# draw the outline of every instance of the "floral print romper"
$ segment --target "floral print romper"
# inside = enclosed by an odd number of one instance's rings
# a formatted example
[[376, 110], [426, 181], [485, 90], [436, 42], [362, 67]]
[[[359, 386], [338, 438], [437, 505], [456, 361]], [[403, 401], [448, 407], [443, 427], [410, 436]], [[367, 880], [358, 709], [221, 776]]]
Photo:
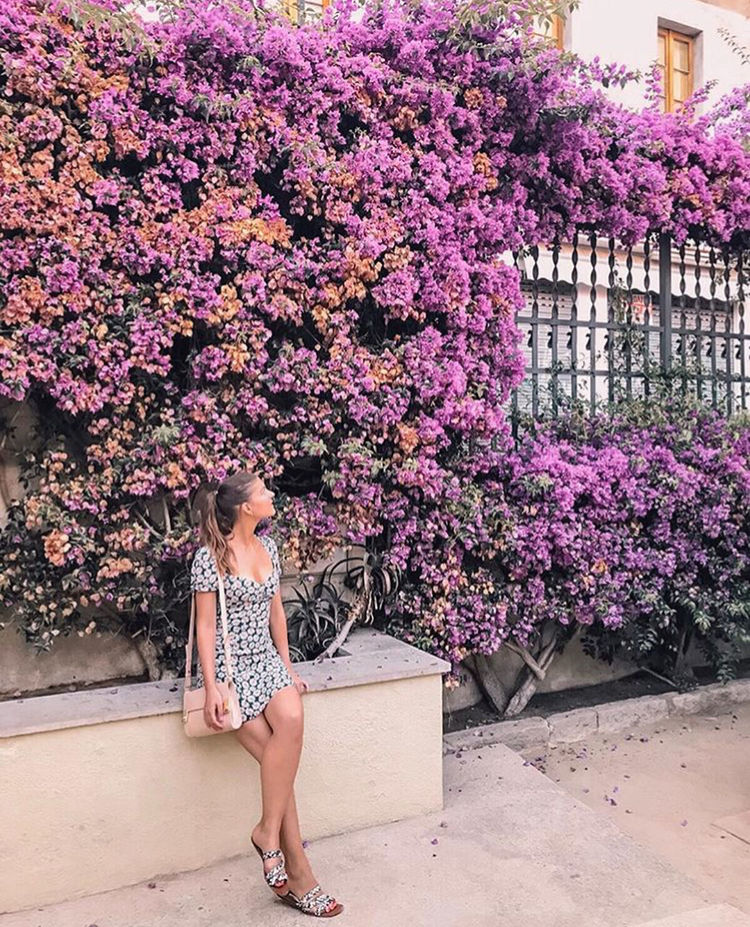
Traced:
[[[271, 599], [279, 587], [281, 571], [277, 546], [273, 538], [257, 536], [269, 554], [272, 564], [271, 574], [264, 582], [258, 582], [249, 577], [226, 574], [224, 578], [226, 610], [231, 659], [243, 722], [258, 716], [276, 691], [294, 683], [271, 637], [269, 624]], [[214, 558], [208, 547], [200, 547], [194, 557], [191, 570], [191, 591], [216, 591], [216, 630], [215, 675], [217, 680], [226, 680], [225, 656], [222, 641], [223, 634], [218, 589], [218, 575]], [[196, 684], [199, 688], [205, 684], [199, 658]]]

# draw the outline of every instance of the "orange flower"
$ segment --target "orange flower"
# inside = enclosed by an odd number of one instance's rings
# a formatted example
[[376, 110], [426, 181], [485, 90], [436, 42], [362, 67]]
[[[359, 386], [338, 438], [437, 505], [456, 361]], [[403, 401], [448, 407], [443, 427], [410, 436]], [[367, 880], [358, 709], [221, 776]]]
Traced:
[[397, 427], [399, 434], [399, 444], [405, 454], [409, 454], [413, 452], [415, 448], [419, 445], [420, 441], [418, 434], [415, 428], [399, 423]]
[[46, 558], [55, 566], [63, 566], [65, 561], [65, 552], [70, 549], [69, 536], [58, 529], [53, 529], [44, 539], [44, 549]]

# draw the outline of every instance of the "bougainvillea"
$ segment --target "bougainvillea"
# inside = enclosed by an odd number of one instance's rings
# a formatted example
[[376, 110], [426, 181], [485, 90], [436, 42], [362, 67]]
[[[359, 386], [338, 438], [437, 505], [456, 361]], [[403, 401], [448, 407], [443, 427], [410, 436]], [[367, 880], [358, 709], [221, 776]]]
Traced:
[[492, 564], [492, 586], [501, 592], [490, 605], [482, 593], [481, 578], [475, 586], [477, 621], [467, 622], [460, 607], [465, 591], [447, 583], [445, 598], [411, 638], [420, 636], [448, 655], [459, 645], [469, 653], [493, 653], [505, 639], [526, 647], [545, 625], [559, 628], [561, 640], [583, 630], [587, 651], [610, 658], [615, 654], [678, 676], [687, 647], [693, 640], [717, 671], [729, 674], [750, 638], [750, 428], [747, 421], [728, 421], [717, 412], [688, 399], [659, 396], [622, 405], [617, 414], [599, 413], [590, 417], [567, 412], [525, 434], [486, 487], [498, 515], [494, 535], [497, 552]]
[[175, 616], [184, 613], [185, 559], [195, 544], [189, 501], [197, 486], [242, 466], [261, 472], [278, 490], [277, 532], [288, 562], [301, 566], [344, 542], [378, 542], [409, 577], [394, 615], [428, 623], [450, 594], [457, 632], [443, 652], [456, 661], [468, 647], [499, 647], [507, 627], [496, 606], [506, 598], [494, 568], [510, 503], [491, 478], [507, 458], [509, 437], [501, 406], [523, 373], [514, 316], [521, 303], [517, 274], [502, 252], [586, 227], [632, 241], [651, 228], [738, 244], [750, 226], [748, 156], [728, 135], [716, 145], [686, 119], [628, 112], [608, 102], [600, 85], [630, 78], [622, 67], [584, 64], [532, 40], [522, 4], [404, 3], [335, 3], [320, 22], [297, 28], [249, 0], [164, 6], [161, 19], [143, 24], [121, 14], [115, 0], [95, 6], [37, 0], [2, 0], [0, 7], [0, 388], [9, 420], [17, 403], [29, 403], [40, 416], [41, 441], [22, 461], [31, 486], [10, 512], [2, 536], [1, 603], [15, 610], [30, 640], [45, 648], [61, 632], [89, 630], [107, 618], [159, 644], [165, 666], [180, 660]]

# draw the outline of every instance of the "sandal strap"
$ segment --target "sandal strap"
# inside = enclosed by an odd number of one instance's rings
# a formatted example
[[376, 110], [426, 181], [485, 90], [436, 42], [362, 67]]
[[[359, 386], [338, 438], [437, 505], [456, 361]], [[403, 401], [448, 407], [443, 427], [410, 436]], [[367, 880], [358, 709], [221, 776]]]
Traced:
[[317, 884], [299, 899], [299, 907], [307, 913], [319, 915], [328, 908], [335, 899], [327, 893], [323, 893], [320, 885]]
[[277, 884], [287, 881], [287, 874], [283, 863], [280, 862], [270, 870], [264, 873], [265, 879], [270, 886], [273, 887]]
[[322, 891], [320, 884], [316, 884], [307, 892], [300, 898], [300, 905], [305, 905], [309, 903], [313, 898], [315, 894]]
[[261, 855], [263, 859], [269, 859], [282, 856], [282, 853], [281, 849], [273, 849], [275, 850], [263, 851]]
[[327, 893], [323, 893], [316, 896], [315, 903], [321, 905], [321, 909], [324, 910], [330, 906], [331, 902], [335, 902], [335, 898]]

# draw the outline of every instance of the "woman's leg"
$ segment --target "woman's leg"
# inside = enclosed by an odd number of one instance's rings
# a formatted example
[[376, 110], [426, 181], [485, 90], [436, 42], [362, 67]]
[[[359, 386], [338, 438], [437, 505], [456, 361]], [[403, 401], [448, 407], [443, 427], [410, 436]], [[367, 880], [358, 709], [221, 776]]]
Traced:
[[[284, 853], [286, 867], [292, 890], [297, 891], [296, 885], [306, 885], [309, 889], [315, 882], [312, 871], [303, 847], [294, 792], [293, 788], [282, 821], [280, 835], [280, 845]], [[262, 712], [256, 717], [244, 723], [235, 733], [242, 746], [261, 764], [264, 750], [272, 734], [272, 729]], [[264, 860], [264, 867], [268, 872], [278, 860]], [[288, 890], [286, 886], [278, 892]]]
[[300, 757], [303, 737], [303, 712], [301, 696], [295, 686], [289, 685], [279, 690], [273, 695], [263, 711], [272, 731], [263, 753], [261, 764], [261, 780], [263, 809], [262, 816], [255, 829], [254, 838], [264, 849], [279, 846], [282, 819], [291, 795]]
[[[290, 890], [301, 897], [313, 888], [317, 883], [303, 848], [293, 787], [301, 749], [302, 705], [300, 693], [290, 686], [276, 692], [261, 715], [243, 724], [236, 734], [241, 743], [260, 763], [263, 794], [263, 817], [252, 833], [256, 842], [265, 849], [280, 846], [284, 852], [288, 881], [277, 893], [282, 894]], [[284, 760], [271, 755], [272, 765], [267, 766], [269, 750], [274, 746], [288, 749], [284, 737], [274, 743], [287, 724], [291, 730], [290, 742], [294, 744], [297, 738], [297, 728], [299, 724], [299, 750], [290, 750], [291, 756], [286, 758], [286, 775], [292, 769], [286, 807], [283, 811], [276, 839], [266, 843], [261, 825], [267, 816], [265, 773], [273, 776], [273, 770], [280, 766], [284, 769]], [[266, 872], [277, 863], [276, 859], [264, 861]], [[334, 899], [329, 902], [326, 910], [334, 910], [337, 903]]]

